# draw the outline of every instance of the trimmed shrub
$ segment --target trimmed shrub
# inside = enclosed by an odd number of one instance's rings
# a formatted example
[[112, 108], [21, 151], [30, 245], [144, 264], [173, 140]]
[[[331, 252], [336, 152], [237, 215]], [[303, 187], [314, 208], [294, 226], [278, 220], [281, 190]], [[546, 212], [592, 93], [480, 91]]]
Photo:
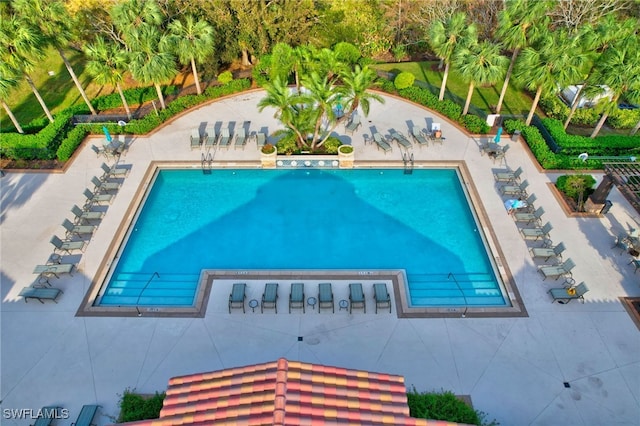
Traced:
[[472, 133], [477, 134], [486, 134], [490, 130], [490, 126], [486, 124], [486, 122], [479, 117], [471, 114], [466, 114], [468, 115], [461, 116], [459, 122]]
[[276, 143], [277, 149], [279, 154], [283, 154], [288, 155], [298, 152], [299, 150], [296, 139], [296, 135], [292, 133], [288, 133], [283, 137]]
[[164, 398], [166, 397], [166, 393], [160, 393], [156, 392], [154, 396], [149, 398], [145, 398], [141, 395], [133, 393], [130, 389], [125, 389], [120, 401], [120, 414], [118, 419], [118, 423], [150, 419], [158, 419], [162, 408]]
[[459, 399], [451, 391], [445, 391], [438, 393], [417, 392], [414, 387], [413, 390], [407, 393], [408, 404], [411, 417], [425, 419], [440, 420], [481, 426], [484, 425], [499, 425], [496, 421], [489, 423], [484, 423], [485, 413], [478, 412]]
[[555, 184], [558, 190], [565, 194], [565, 195], [578, 203], [579, 196], [579, 192], [583, 190], [583, 202], [591, 193], [595, 192], [593, 188], [596, 182], [592, 175], [580, 174], [574, 175], [563, 175], [558, 177]]
[[233, 81], [233, 75], [230, 71], [226, 71], [221, 73], [220, 73], [217, 78], [218, 82], [220, 82], [222, 84], [226, 84], [232, 81]]
[[358, 63], [362, 56], [358, 48], [354, 45], [350, 43], [346, 42], [339, 42], [334, 46], [333, 50], [338, 60], [345, 62], [350, 65], [354, 65]]
[[323, 147], [325, 148], [325, 152], [328, 154], [334, 154], [338, 152], [338, 148], [342, 143], [340, 140], [334, 137], [330, 137], [324, 142]]
[[395, 77], [394, 82], [394, 86], [399, 90], [407, 88], [413, 86], [415, 81], [415, 77], [412, 73], [408, 72], [401, 72]]

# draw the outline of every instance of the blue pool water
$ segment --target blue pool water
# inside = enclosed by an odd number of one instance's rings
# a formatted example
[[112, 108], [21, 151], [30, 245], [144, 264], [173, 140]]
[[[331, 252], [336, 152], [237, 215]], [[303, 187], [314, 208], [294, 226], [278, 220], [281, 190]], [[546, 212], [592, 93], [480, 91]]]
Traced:
[[99, 301], [99, 305], [189, 306], [193, 304], [201, 269], [405, 269], [408, 276], [411, 306], [505, 306], [505, 301], [456, 170], [452, 169], [415, 170], [409, 176], [396, 169], [336, 170], [301, 169], [275, 170], [225, 170], [205, 174], [200, 170], [160, 170], [135, 223], [106, 289]]

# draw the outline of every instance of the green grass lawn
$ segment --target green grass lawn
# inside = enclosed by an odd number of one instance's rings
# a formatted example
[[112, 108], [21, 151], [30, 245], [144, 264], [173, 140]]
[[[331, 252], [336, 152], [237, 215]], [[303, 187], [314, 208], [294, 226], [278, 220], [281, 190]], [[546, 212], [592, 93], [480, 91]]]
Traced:
[[[435, 94], [439, 94], [439, 89], [442, 82], [443, 72], [436, 70], [437, 62], [405, 62], [401, 63], [375, 64], [371, 67], [384, 71], [397, 73], [405, 71], [411, 72], [417, 80], [425, 82], [436, 88]], [[510, 82], [503, 104], [501, 113], [505, 115], [513, 114], [518, 115], [527, 114], [531, 106], [532, 100], [526, 93], [514, 87]], [[491, 113], [491, 106], [497, 105], [502, 85], [500, 81], [496, 87], [482, 88], [475, 87], [471, 102], [473, 106], [487, 113]], [[463, 82], [459, 75], [454, 71], [450, 71], [447, 81], [447, 90], [444, 97], [450, 99], [464, 106], [468, 90], [468, 84]]]

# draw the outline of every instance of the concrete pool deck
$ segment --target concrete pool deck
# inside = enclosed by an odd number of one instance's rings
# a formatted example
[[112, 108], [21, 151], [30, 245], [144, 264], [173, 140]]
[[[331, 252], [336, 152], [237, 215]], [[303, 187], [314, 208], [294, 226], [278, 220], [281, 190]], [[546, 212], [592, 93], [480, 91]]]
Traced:
[[[208, 124], [250, 121], [250, 132], [265, 130], [270, 134], [279, 128], [271, 110], [257, 112], [260, 91], [245, 93], [192, 110], [151, 135], [127, 140], [129, 147], [120, 160], [131, 169], [82, 256], [77, 256], [79, 271], [51, 282], [64, 291], [56, 303], [24, 302], [17, 294], [34, 281], [33, 267], [46, 261], [52, 252], [51, 235], [63, 236], [62, 219], [72, 217], [71, 206], [84, 204], [83, 188], [92, 188], [91, 177], [101, 175], [102, 160], [91, 151], [91, 144], [101, 145], [101, 138], [92, 138], [84, 144], [65, 173], [8, 173], [0, 179], [1, 205], [1, 385], [2, 425], [27, 425], [33, 421], [7, 418], [5, 409], [35, 409], [56, 404], [69, 410], [69, 418], [56, 424], [71, 424], [84, 404], [101, 404], [98, 425], [110, 424], [118, 413], [118, 397], [128, 388], [145, 394], [165, 390], [170, 377], [270, 361], [281, 357], [314, 363], [403, 375], [408, 388], [451, 391], [470, 395], [476, 408], [505, 425], [636, 425], [640, 423], [640, 333], [620, 302], [619, 297], [640, 297], [640, 279], [626, 255], [611, 249], [614, 236], [630, 227], [640, 227], [640, 218], [614, 187], [611, 194], [612, 210], [601, 218], [567, 218], [547, 186], [559, 173], [540, 173], [522, 143], [502, 139], [511, 146], [506, 156], [510, 168], [523, 167], [523, 175], [546, 212], [543, 219], [552, 223], [551, 240], [567, 245], [566, 256], [577, 262], [573, 278], [590, 286], [584, 303], [552, 304], [547, 289], [561, 285], [561, 281], [543, 281], [514, 222], [506, 212], [491, 171], [505, 167], [480, 154], [479, 140], [464, 134], [429, 111], [385, 95], [385, 105], [373, 104], [370, 115], [353, 135], [344, 136], [342, 125], [335, 130], [353, 144], [357, 164], [383, 165], [380, 161], [402, 161], [398, 145], [385, 155], [373, 145], [365, 145], [363, 135], [374, 127], [383, 134], [393, 127], [407, 134], [407, 122], [426, 128], [428, 119], [441, 123], [445, 143], [412, 150], [416, 160], [465, 160], [528, 313], [528, 318], [396, 318], [396, 311], [376, 313], [367, 294], [367, 313], [339, 311], [337, 302], [345, 296], [336, 294], [336, 314], [307, 310], [306, 314], [287, 312], [288, 285], [281, 284], [279, 314], [235, 310], [229, 315], [226, 304], [232, 283], [213, 285], [205, 318], [79, 317], [75, 315], [149, 166], [152, 161], [200, 161], [202, 151], [189, 148], [189, 136], [193, 128], [205, 129]], [[259, 164], [259, 153], [253, 140], [242, 149], [215, 150], [214, 160], [216, 165]], [[250, 285], [247, 300], [259, 298], [264, 284]]]

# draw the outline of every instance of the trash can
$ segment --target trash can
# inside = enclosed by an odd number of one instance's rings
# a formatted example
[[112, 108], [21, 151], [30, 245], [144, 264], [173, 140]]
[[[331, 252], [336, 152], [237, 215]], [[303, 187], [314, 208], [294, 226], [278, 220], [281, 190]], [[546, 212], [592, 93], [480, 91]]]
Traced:
[[610, 200], [605, 200], [605, 201], [604, 205], [600, 212], [600, 214], [604, 214], [608, 213], [613, 204]]
[[511, 139], [513, 142], [517, 142], [519, 139], [521, 132], [522, 131], [516, 130], [512, 133]]

